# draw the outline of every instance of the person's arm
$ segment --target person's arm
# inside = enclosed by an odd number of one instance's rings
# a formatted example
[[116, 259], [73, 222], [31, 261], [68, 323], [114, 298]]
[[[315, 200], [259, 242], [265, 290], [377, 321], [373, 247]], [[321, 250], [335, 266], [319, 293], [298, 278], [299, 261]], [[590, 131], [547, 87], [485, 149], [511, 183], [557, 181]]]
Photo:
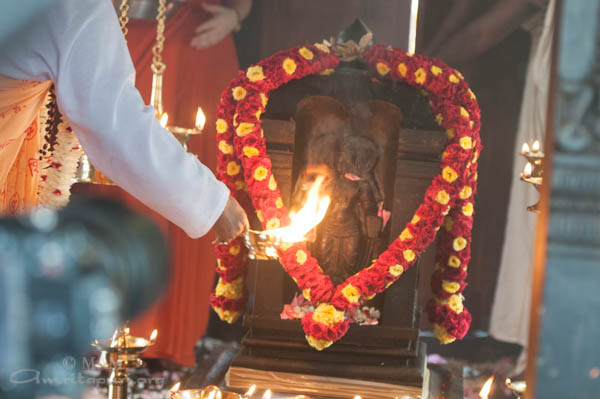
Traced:
[[[134, 85], [135, 71], [110, 0], [55, 0], [20, 36], [20, 42], [0, 59], [0, 72], [19, 79], [40, 80], [52, 80], [55, 84], [59, 109], [68, 119], [91, 162], [112, 180], [148, 206], [182, 228], [191, 238], [205, 235], [219, 218], [220, 240], [232, 239], [229, 235], [241, 232], [245, 221], [245, 214], [234, 206], [227, 206], [230, 191], [193, 155], [185, 151], [173, 135], [159, 125], [152, 107], [146, 106]], [[35, 0], [20, 0], [27, 6], [34, 7]], [[221, 217], [224, 209], [233, 214]]]
[[202, 5], [205, 10], [213, 16], [198, 26], [195, 31], [195, 34], [190, 43], [193, 47], [199, 49], [208, 47], [218, 43], [233, 31], [238, 31], [244, 19], [249, 15], [252, 5], [252, 0], [226, 0], [223, 5], [206, 3]]

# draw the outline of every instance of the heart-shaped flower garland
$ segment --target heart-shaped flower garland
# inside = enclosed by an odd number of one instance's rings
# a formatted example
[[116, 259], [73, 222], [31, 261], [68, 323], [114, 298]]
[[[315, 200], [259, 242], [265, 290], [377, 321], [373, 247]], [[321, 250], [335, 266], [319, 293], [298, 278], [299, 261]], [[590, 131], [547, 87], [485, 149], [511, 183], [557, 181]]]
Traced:
[[[476, 191], [477, 161], [482, 147], [479, 139], [480, 113], [475, 96], [459, 72], [438, 60], [376, 44], [365, 51], [363, 57], [375, 77], [402, 82], [417, 88], [428, 98], [436, 121], [447, 132], [448, 142], [441, 158], [441, 172], [427, 189], [424, 201], [401, 233], [373, 263], [335, 287], [302, 243], [280, 246], [279, 253], [281, 264], [300, 288], [304, 296], [316, 305], [315, 311], [304, 316], [302, 322], [308, 343], [320, 351], [341, 338], [350, 326], [345, 313], [392, 285], [434, 239], [441, 227], [431, 285], [435, 298], [428, 302], [427, 311], [437, 337], [444, 344], [465, 336], [471, 321], [471, 315], [463, 305], [463, 293], [469, 260], [473, 209], [473, 197]], [[247, 212], [255, 211], [264, 229], [273, 229], [288, 224], [290, 220], [273, 174], [260, 119], [267, 105], [269, 92], [292, 80], [318, 73], [330, 74], [339, 62], [329, 46], [317, 43], [280, 52], [239, 73], [224, 91], [217, 112], [218, 176], [228, 187]], [[209, 301], [222, 320], [233, 323], [240, 315], [248, 298], [245, 283], [247, 251], [239, 238], [227, 245], [217, 245], [219, 283]]]

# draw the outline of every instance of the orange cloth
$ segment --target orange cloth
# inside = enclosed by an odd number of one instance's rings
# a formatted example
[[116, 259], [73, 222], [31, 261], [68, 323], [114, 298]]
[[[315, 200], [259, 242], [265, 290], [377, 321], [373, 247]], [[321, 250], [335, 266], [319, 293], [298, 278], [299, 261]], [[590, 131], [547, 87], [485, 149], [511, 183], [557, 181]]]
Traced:
[[39, 170], [38, 165], [39, 159], [40, 135], [38, 123], [38, 117], [51, 83], [47, 82], [23, 81], [0, 76], [0, 214], [22, 212], [36, 205]]
[[[204, 334], [208, 322], [209, 308], [208, 301], [214, 278], [216, 256], [211, 242], [215, 239], [212, 233], [200, 239], [192, 240], [180, 229], [159, 216], [117, 187], [91, 187], [90, 191], [97, 193], [101, 192], [121, 198], [129, 204], [152, 215], [168, 234], [172, 252], [171, 281], [167, 292], [158, 304], [130, 324], [132, 333], [147, 337], [155, 327], [159, 330], [157, 343], [145, 353], [146, 357], [167, 359], [182, 365], [190, 366], [195, 364], [194, 347], [198, 339]], [[207, 49], [197, 50], [189, 45], [196, 27], [210, 16], [198, 5], [204, 1], [193, 0], [180, 6], [166, 22], [165, 45], [162, 56], [166, 66], [163, 87], [163, 104], [169, 116], [169, 125], [188, 127], [194, 126], [197, 107], [201, 105], [207, 117], [207, 123], [202, 136], [192, 138], [188, 144], [188, 151], [195, 153], [202, 162], [214, 171], [216, 166], [215, 119], [216, 109], [222, 91], [238, 70], [238, 62], [232, 37], [228, 36], [219, 43]], [[150, 67], [152, 60], [152, 47], [155, 42], [155, 22], [143, 20], [130, 20], [126, 38], [136, 70], [136, 86], [140, 91], [146, 103], [150, 103], [152, 76]], [[197, 206], [212, 206], [200, 202]]]

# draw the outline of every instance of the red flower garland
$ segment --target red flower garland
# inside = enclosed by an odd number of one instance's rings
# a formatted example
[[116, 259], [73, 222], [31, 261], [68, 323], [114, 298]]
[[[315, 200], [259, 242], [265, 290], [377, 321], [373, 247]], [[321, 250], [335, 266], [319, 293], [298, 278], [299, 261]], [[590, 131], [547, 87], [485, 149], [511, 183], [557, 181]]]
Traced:
[[[434, 239], [438, 230], [440, 235], [434, 272], [431, 283], [435, 298], [428, 303], [427, 311], [437, 337], [443, 344], [465, 336], [471, 321], [471, 315], [461, 302], [469, 259], [473, 209], [473, 197], [476, 191], [477, 160], [482, 147], [479, 138], [480, 112], [474, 95], [458, 71], [437, 60], [418, 55], [409, 55], [402, 50], [376, 45], [367, 49], [363, 55], [372, 73], [380, 78], [403, 82], [420, 89], [428, 98], [437, 122], [447, 132], [448, 142], [441, 161], [442, 173], [434, 178], [425, 195], [425, 199], [398, 238], [369, 266], [335, 287], [303, 244], [284, 245], [279, 248], [280, 261], [286, 271], [302, 290], [304, 296], [316, 305], [315, 311], [304, 316], [302, 323], [309, 344], [319, 350], [329, 346], [345, 334], [349, 326], [345, 313], [393, 284]], [[265, 230], [289, 224], [289, 218], [272, 172], [271, 162], [266, 153], [266, 144], [261, 127], [260, 115], [265, 109], [270, 91], [292, 80], [318, 73], [327, 73], [340, 62], [328, 46], [317, 43], [280, 52], [239, 73], [224, 92], [217, 113], [217, 139], [219, 151], [218, 176], [228, 186], [247, 212], [255, 210]], [[233, 322], [239, 317], [247, 296], [244, 281], [246, 269], [246, 250], [238, 238], [228, 245], [217, 245], [219, 282], [210, 303], [224, 321]]]

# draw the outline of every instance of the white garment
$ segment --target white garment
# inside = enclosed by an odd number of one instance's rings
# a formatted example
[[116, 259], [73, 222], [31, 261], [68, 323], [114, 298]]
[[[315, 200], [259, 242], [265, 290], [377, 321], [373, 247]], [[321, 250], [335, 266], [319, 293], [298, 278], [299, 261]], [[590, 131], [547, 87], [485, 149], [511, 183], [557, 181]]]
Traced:
[[[537, 218], [535, 214], [526, 210], [527, 206], [532, 205], [538, 201], [539, 195], [532, 185], [520, 181], [519, 176], [526, 162], [522, 156], [516, 156], [513, 168], [513, 175], [502, 256], [492, 311], [489, 331], [491, 335], [500, 340], [520, 344], [526, 348], [528, 343], [529, 320], [532, 284], [533, 241], [535, 237]], [[515, 153], [520, 153], [522, 144], [527, 141], [530, 145], [535, 140], [544, 141], [545, 133], [551, 62], [554, 5], [555, 1], [550, 0], [542, 23], [532, 30], [532, 47], [515, 147]]]
[[50, 80], [55, 83], [59, 109], [69, 120], [74, 131], [91, 162], [107, 176], [141, 201], [180, 227], [193, 238], [206, 234], [223, 211], [229, 195], [227, 187], [216, 179], [210, 170], [193, 155], [186, 152], [173, 136], [158, 124], [152, 107], [146, 106], [134, 85], [135, 71], [123, 36], [110, 0], [1, 0], [0, 5], [0, 74], [15, 79], [42, 81]]

